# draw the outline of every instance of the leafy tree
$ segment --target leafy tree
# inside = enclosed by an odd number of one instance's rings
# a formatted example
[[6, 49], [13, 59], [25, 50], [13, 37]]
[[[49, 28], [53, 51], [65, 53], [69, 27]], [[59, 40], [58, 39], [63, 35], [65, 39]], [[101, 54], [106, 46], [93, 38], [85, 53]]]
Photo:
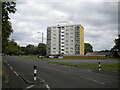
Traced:
[[91, 44], [87, 43], [84, 43], [84, 46], [85, 50], [84, 48], [85, 54], [89, 52], [93, 52], [93, 48]]
[[29, 44], [28, 46], [27, 44], [25, 51], [26, 49], [26, 54], [29, 55], [36, 55], [36, 49], [38, 48], [33, 45]]
[[46, 44], [40, 43], [39, 42], [37, 49], [37, 54], [40, 55], [45, 56], [46, 54]]
[[113, 51], [120, 51], [120, 34], [119, 34], [117, 39], [114, 40], [115, 44], [115, 46], [110, 50]]
[[13, 41], [8, 41], [8, 46], [6, 46], [6, 50], [7, 50], [6, 54], [9, 55], [19, 55], [23, 54], [23, 53], [19, 45], [17, 45], [17, 43]]
[[109, 50], [105, 49], [107, 50], [102, 50], [99, 52], [109, 52]]
[[14, 7], [16, 7], [16, 3], [14, 2], [2, 2], [2, 52], [6, 54], [7, 52], [7, 47], [9, 44], [8, 43], [8, 39], [11, 34], [13, 31], [11, 22], [9, 21], [10, 17], [9, 18], [9, 13], [15, 13], [16, 12], [16, 8]]

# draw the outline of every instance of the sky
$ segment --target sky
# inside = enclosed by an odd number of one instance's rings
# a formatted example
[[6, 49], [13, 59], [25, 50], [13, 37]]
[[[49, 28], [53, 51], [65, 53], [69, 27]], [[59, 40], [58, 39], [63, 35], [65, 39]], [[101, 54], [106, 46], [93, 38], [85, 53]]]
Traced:
[[[118, 0], [89, 0], [89, 3], [88, 0], [46, 0], [17, 0], [16, 2], [16, 6], [17, 10], [15, 14], [10, 14], [10, 20], [12, 24], [12, 27], [14, 31], [11, 35], [9, 40], [13, 39], [21, 46], [25, 46], [29, 44], [31, 44], [37, 46], [39, 42], [40, 44], [42, 41], [42, 34], [43, 32], [43, 42], [46, 43], [47, 29], [48, 26], [55, 26], [61, 21], [66, 21], [70, 23], [71, 25], [80, 24], [84, 27], [85, 39], [85, 43], [89, 43], [93, 46], [93, 50], [96, 51], [104, 50], [108, 49], [108, 50], [112, 48], [114, 45], [114, 39], [117, 38], [118, 34]], [[39, 32], [40, 32], [42, 33], [38, 33]]]

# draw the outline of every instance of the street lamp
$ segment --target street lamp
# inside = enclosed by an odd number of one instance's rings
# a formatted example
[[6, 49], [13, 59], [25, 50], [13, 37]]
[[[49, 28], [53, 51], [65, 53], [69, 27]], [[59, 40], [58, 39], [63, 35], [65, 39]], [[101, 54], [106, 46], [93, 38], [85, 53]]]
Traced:
[[41, 32], [37, 32], [42, 34], [42, 44], [43, 42], [43, 33]]

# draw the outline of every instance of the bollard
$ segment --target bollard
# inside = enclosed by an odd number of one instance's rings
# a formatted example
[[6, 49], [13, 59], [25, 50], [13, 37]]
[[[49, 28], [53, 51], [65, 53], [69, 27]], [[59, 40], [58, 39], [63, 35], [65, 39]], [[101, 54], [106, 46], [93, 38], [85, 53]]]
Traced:
[[37, 70], [37, 66], [34, 66], [34, 80], [35, 82], [37, 78], [36, 77]]
[[99, 72], [101, 70], [101, 66], [99, 61], [98, 64], [99, 62]]

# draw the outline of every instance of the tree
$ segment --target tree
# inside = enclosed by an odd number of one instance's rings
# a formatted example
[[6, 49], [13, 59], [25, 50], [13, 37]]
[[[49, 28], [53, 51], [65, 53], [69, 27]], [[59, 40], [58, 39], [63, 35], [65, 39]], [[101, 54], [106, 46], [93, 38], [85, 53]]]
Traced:
[[84, 46], [85, 50], [84, 48], [85, 54], [89, 52], [93, 52], [93, 48], [91, 44], [87, 43], [84, 43]]
[[37, 47], [36, 47], [33, 45], [30, 44], [26, 46], [26, 54], [29, 55], [36, 55], [36, 53]]
[[14, 7], [16, 7], [16, 3], [14, 2], [2, 2], [2, 52], [6, 54], [7, 52], [8, 41], [9, 37], [13, 31], [11, 22], [9, 21], [10, 17], [9, 18], [9, 13], [15, 13], [16, 12], [16, 8]]
[[46, 54], [46, 44], [40, 43], [39, 42], [37, 49], [37, 53], [40, 55], [45, 56]]
[[23, 53], [19, 45], [17, 45], [17, 43], [13, 41], [8, 40], [10, 41], [8, 41], [8, 46], [6, 46], [6, 52], [7, 50], [6, 54], [9, 55], [19, 55], [23, 54]]
[[114, 40], [115, 43], [114, 47], [110, 50], [113, 51], [120, 51], [120, 34], [119, 34], [117, 39]]
[[107, 50], [102, 50], [99, 52], [109, 52], [109, 50], [105, 49]]

